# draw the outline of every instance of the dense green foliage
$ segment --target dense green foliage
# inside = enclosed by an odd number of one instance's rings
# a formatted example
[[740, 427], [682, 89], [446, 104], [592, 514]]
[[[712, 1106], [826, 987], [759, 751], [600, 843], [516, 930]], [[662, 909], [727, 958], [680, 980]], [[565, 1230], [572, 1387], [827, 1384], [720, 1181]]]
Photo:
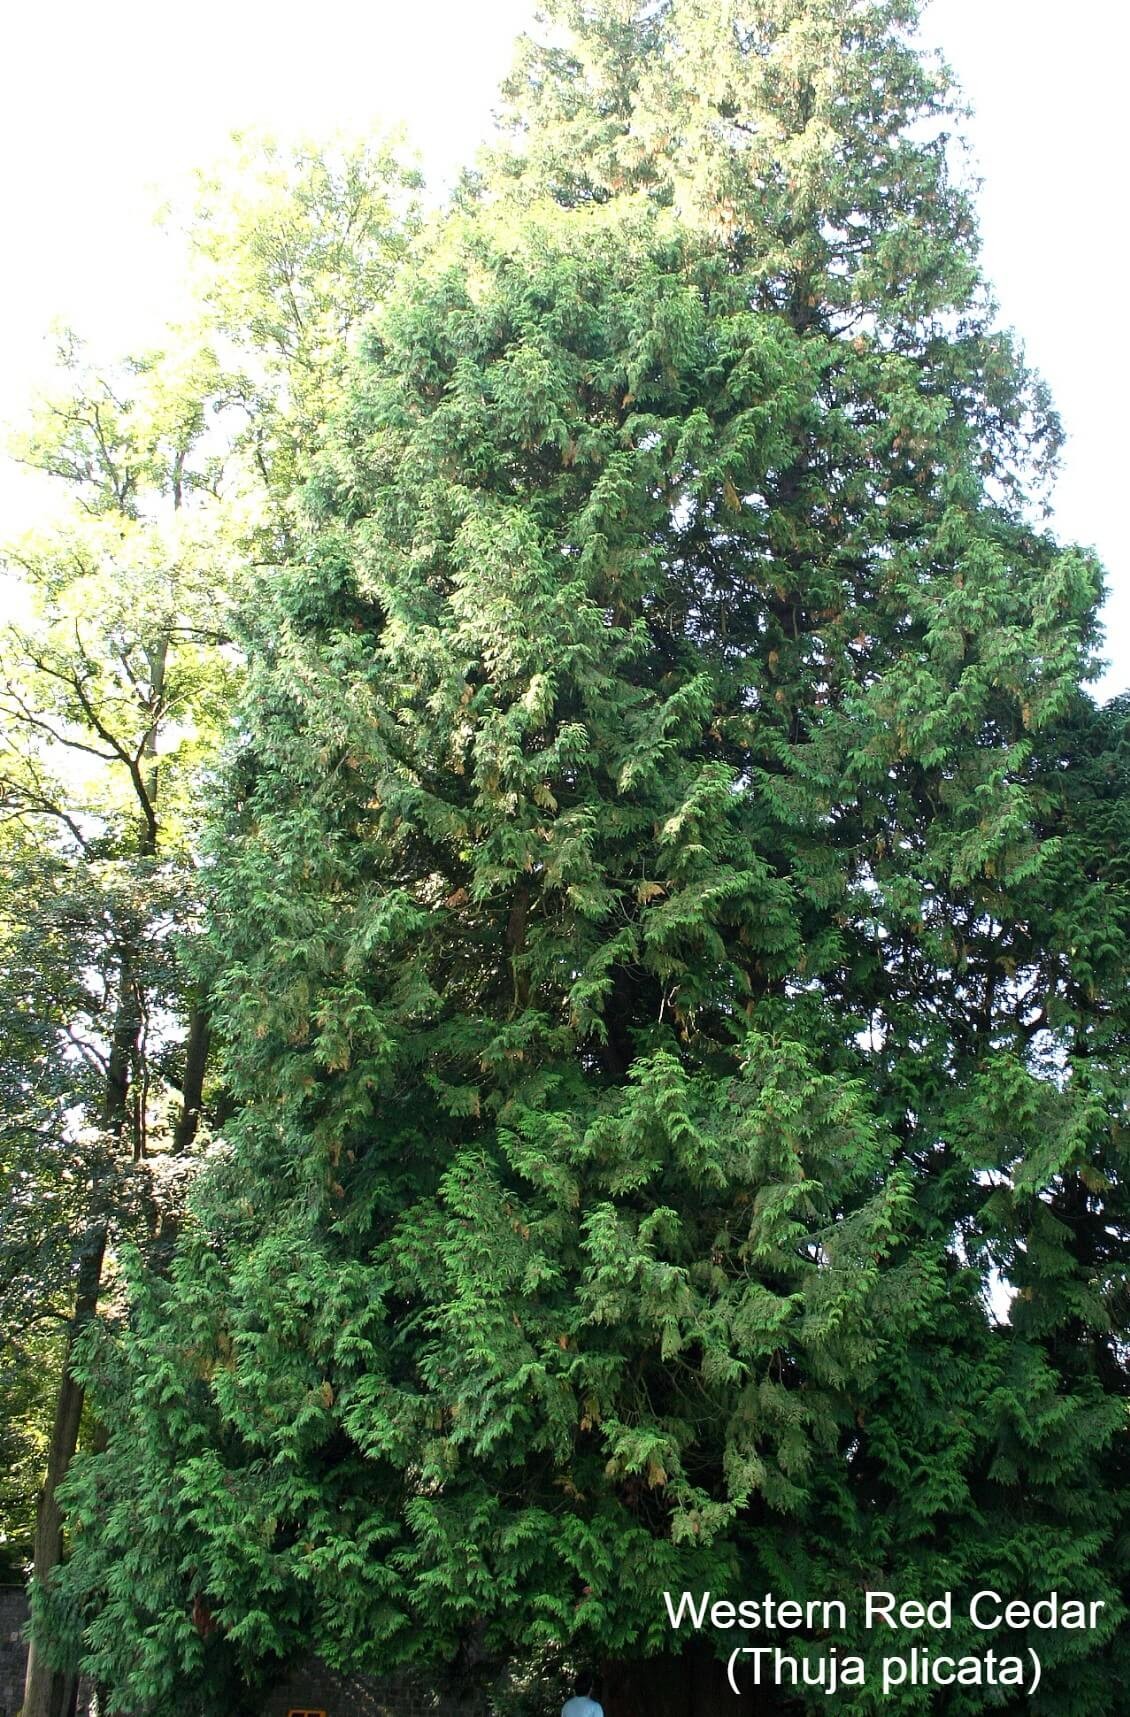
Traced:
[[[109, 1445], [69, 1481], [74, 1540], [54, 1624], [128, 1710], [206, 1709], [311, 1646], [339, 1666], [499, 1662], [548, 1649], [620, 1663], [672, 1650], [663, 1589], [832, 1598], [871, 1583], [913, 1596], [994, 1584], [1010, 1594], [1075, 1591], [1107, 1602], [1098, 1634], [1041, 1636], [1044, 1717], [1108, 1712], [1125, 1582], [1126, 710], [1086, 700], [1100, 573], [1034, 522], [1058, 433], [1040, 389], [990, 318], [967, 197], [952, 179], [946, 81], [913, 52], [911, 3], [763, 0], [747, 5], [593, 3], [552, 8], [560, 36], [524, 50], [510, 88], [513, 145], [491, 158], [385, 299], [314, 463], [288, 556], [242, 606], [248, 677], [210, 852], [210, 984], [236, 1107], [166, 1279], [135, 1271], [131, 1327], [119, 1344], [87, 1340], [86, 1375], [108, 1403]], [[881, 1700], [872, 1687], [840, 1708], [976, 1712], [999, 1707], [977, 1689]], [[780, 1709], [823, 1709], [816, 1691]]]
[[[219, 735], [229, 718], [240, 663], [227, 616], [248, 568], [287, 556], [292, 492], [343, 377], [359, 305], [381, 290], [412, 229], [415, 178], [383, 144], [323, 150], [244, 149], [224, 170], [224, 199], [204, 180], [189, 230], [198, 312], [164, 347], [110, 367], [93, 364], [73, 334], [61, 337], [57, 375], [16, 446], [18, 456], [51, 478], [60, 494], [50, 525], [4, 547], [6, 620], [0, 674], [0, 997], [5, 1023], [0, 1076], [0, 1366], [7, 1478], [0, 1494], [0, 1554], [12, 1575], [30, 1558], [41, 1582], [63, 1549], [55, 1495], [80, 1435], [84, 1394], [70, 1364], [75, 1334], [95, 1317], [112, 1326], [126, 1311], [115, 1260], [128, 1239], [156, 1270], [167, 1260], [198, 1151], [200, 1120], [223, 1112], [223, 1090], [207, 1078], [212, 1029], [205, 977], [191, 957], [199, 915], [199, 825]], [[67, 1696], [33, 1665], [24, 1717], [42, 1717]]]

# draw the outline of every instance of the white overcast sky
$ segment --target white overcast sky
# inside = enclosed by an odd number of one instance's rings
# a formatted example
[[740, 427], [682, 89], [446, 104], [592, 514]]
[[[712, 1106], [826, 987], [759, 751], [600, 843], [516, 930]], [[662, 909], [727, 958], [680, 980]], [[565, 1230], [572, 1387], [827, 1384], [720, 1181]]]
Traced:
[[[533, 0], [367, 0], [195, 0], [191, 7], [166, 7], [149, 0], [47, 0], [9, 11], [0, 79], [0, 186], [6, 243], [0, 274], [0, 419], [15, 423], [46, 358], [48, 324], [62, 317], [109, 356], [157, 337], [176, 286], [171, 246], [152, 229], [153, 211], [193, 168], [215, 159], [232, 129], [253, 127], [312, 136], [404, 123], [433, 183], [450, 175], [484, 137], [513, 38], [533, 14]], [[1130, 483], [1124, 422], [1130, 397], [1130, 347], [1123, 299], [1128, 105], [1125, 75], [1130, 36], [1129, 0], [933, 0], [926, 13], [924, 38], [943, 48], [976, 112], [969, 131], [983, 183], [981, 209], [986, 261], [1006, 323], [1016, 328], [1052, 388], [1070, 437], [1055, 510], [1060, 535], [1096, 546], [1107, 566], [1112, 594], [1106, 617], [1112, 670], [1099, 690], [1111, 694], [1130, 687], [1130, 558], [1126, 512]], [[0, 537], [21, 523], [29, 491], [9, 472], [0, 474]]]

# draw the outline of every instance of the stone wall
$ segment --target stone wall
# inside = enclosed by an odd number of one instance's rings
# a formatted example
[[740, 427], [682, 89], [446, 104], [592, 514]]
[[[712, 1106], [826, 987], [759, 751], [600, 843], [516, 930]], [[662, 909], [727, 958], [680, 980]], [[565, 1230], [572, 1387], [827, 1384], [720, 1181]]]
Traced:
[[[26, 1594], [22, 1587], [0, 1587], [0, 1717], [15, 1717], [22, 1706], [27, 1654], [24, 1632], [29, 1612]], [[80, 1683], [73, 1717], [90, 1717], [90, 1690]]]
[[24, 1591], [17, 1587], [0, 1587], [0, 1717], [14, 1717], [22, 1702], [26, 1657], [26, 1648], [23, 1638], [23, 1629], [28, 1617], [28, 1607]]

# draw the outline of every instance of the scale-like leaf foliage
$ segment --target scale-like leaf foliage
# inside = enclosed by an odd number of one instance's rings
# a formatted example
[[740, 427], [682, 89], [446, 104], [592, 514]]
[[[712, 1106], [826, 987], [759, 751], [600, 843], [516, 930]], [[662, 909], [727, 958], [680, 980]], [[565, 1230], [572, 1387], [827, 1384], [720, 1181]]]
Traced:
[[[219, 1646], [251, 1677], [308, 1646], [351, 1668], [565, 1650], [624, 1660], [670, 1649], [663, 1589], [831, 1596], [868, 1582], [923, 1596], [968, 1582], [1102, 1596], [1110, 1629], [1086, 1644], [1044, 1639], [1046, 1713], [1100, 1713], [1124, 1571], [1124, 811], [1121, 718], [1082, 699], [1101, 581], [1092, 560], [1032, 525], [1026, 504], [1057, 434], [1039, 389], [987, 319], [966, 197], [948, 175], [945, 83], [907, 45], [910, 5], [771, 0], [742, 9], [602, 3], [567, 10], [573, 45], [528, 53], [513, 87], [518, 134], [375, 323], [307, 495], [306, 546], [246, 615], [252, 667], [210, 875], [217, 992], [239, 1111], [168, 1286], [139, 1288], [117, 1435], [71, 1486], [79, 1534], [68, 1580], [91, 1610], [86, 1660], [132, 1707], [158, 1710]], [[1007, 1325], [989, 1310], [997, 1271], [1019, 1292]], [[983, 1710], [957, 1689], [936, 1710]]]

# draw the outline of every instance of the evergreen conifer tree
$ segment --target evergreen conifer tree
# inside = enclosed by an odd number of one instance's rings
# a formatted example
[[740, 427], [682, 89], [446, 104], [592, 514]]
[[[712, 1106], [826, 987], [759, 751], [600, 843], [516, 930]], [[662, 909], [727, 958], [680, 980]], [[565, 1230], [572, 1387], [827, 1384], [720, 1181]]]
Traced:
[[[953, 177], [948, 80], [913, 48], [911, 0], [598, 0], [549, 8], [558, 34], [524, 49], [510, 87], [512, 131], [375, 322], [307, 497], [305, 546], [245, 614], [251, 670], [211, 868], [214, 981], [238, 1112], [168, 1283], [137, 1283], [132, 1334], [107, 1365], [124, 1405], [108, 1448], [70, 1481], [78, 1537], [66, 1582], [86, 1620], [84, 1658], [127, 1709], [165, 1711], [208, 1677], [254, 1677], [311, 1646], [339, 1667], [493, 1663], [546, 1650], [603, 1662], [619, 1714], [729, 1707], [713, 1640], [671, 1634], [663, 1591], [826, 1599], [878, 1586], [915, 1598], [991, 1586], [1022, 1596], [1059, 1588], [1106, 1604], [1096, 1633], [1010, 1636], [1045, 1663], [1036, 1711], [1066, 1717], [1109, 1711], [1125, 1577], [1125, 713], [1085, 699], [1101, 577], [1090, 555], [1058, 545], [1036, 518], [1059, 432], [1041, 388], [991, 321], [968, 197]], [[881, 1700], [875, 1686], [840, 1696], [844, 1711], [1006, 1709], [1010, 1694], [964, 1687]], [[774, 1694], [780, 1711], [826, 1708], [819, 1688]], [[986, 1643], [959, 1626], [952, 1650]]]

